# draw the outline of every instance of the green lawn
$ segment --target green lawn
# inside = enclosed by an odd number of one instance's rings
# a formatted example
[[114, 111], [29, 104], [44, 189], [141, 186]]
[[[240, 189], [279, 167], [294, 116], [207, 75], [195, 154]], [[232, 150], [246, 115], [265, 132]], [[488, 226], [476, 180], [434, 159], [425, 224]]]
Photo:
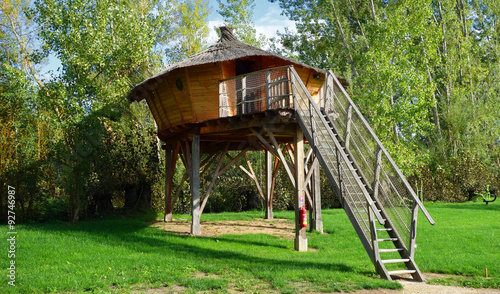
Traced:
[[[17, 225], [16, 262], [16, 286], [12, 287], [7, 284], [8, 251], [6, 237], [2, 244], [1, 262], [3, 270], [0, 279], [0, 293], [42, 293], [47, 292], [126, 293], [136, 290], [163, 287], [186, 292], [209, 291], [223, 293], [230, 291], [259, 292], [350, 291], [358, 289], [390, 288], [397, 289], [401, 287], [398, 283], [382, 280], [375, 273], [374, 268], [349, 222], [343, 210], [326, 210], [323, 214], [326, 234], [308, 233], [309, 247], [317, 250], [303, 253], [293, 251], [293, 242], [264, 234], [250, 235], [227, 235], [216, 237], [194, 237], [173, 235], [150, 227], [139, 219], [116, 218], [82, 222], [74, 225], [61, 222]], [[435, 280], [432, 283], [459, 284], [468, 286], [500, 288], [500, 203], [439, 204], [429, 203], [427, 207], [437, 222], [436, 226], [430, 226], [420, 214], [416, 259], [422, 271], [462, 275], [468, 278], [460, 278]], [[212, 220], [251, 219], [261, 216], [261, 212], [247, 212], [204, 215], [201, 220]], [[275, 212], [275, 217], [292, 219], [294, 212]], [[1, 226], [0, 233], [7, 237], [7, 226]], [[487, 266], [490, 278], [484, 279], [484, 270]]]

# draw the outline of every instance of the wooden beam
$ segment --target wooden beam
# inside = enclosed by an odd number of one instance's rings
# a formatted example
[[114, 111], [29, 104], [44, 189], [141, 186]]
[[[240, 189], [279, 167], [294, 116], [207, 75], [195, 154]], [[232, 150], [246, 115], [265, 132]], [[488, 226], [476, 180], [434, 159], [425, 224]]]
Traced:
[[307, 251], [307, 247], [306, 228], [302, 227], [300, 221], [300, 210], [305, 204], [304, 167], [304, 139], [303, 134], [301, 129], [297, 125], [296, 132], [294, 137], [295, 161], [296, 165], [295, 172], [296, 192], [295, 201], [295, 221], [296, 227], [295, 246], [295, 250], [300, 251]]
[[381, 168], [381, 163], [382, 149], [378, 146], [377, 145], [376, 161], [374, 169], [374, 180], [372, 184], [373, 198], [374, 201], [378, 201], [379, 185], [380, 174]]
[[191, 198], [192, 221], [191, 230], [191, 235], [201, 235], [200, 212], [200, 134], [194, 134], [192, 143], [191, 152], [190, 176]]
[[352, 114], [352, 106], [353, 105], [349, 104], [347, 109], [346, 128], [344, 141], [345, 143], [345, 149], [347, 150], [349, 149], [350, 135], [351, 130]]
[[228, 144], [227, 144], [225, 148], [221, 153], [220, 151], [220, 156], [219, 161], [216, 168], [214, 172], [214, 174], [205, 194], [205, 196], [202, 203], [200, 211], [200, 216], [203, 212], [208, 199], [211, 194], [211, 191], [215, 182], [218, 177], [218, 174], [225, 157], [226, 157]]
[[311, 224], [311, 229], [323, 233], [322, 211], [321, 208], [321, 190], [320, 167], [318, 157], [314, 157], [313, 164], [310, 168], [314, 170], [314, 173], [312, 178], [313, 204], [313, 221]]
[[232, 158], [229, 154], [226, 154], [227, 157], [231, 159], [231, 161], [223, 168], [222, 169], [217, 175], [217, 177], [221, 175], [233, 164], [240, 158], [248, 151], [249, 147], [247, 147], [239, 153], [236, 157]]
[[310, 183], [312, 177], [317, 166], [318, 168], [319, 164], [319, 163], [317, 159], [315, 158], [309, 170], [308, 171], [306, 166], [305, 171], [306, 169], [305, 183], [306, 187], [307, 185], [311, 186]]
[[244, 155], [246, 162], [248, 166], [253, 179], [257, 187], [259, 193], [263, 201], [264, 200], [265, 202], [265, 198], [262, 190], [257, 177], [246, 154], [246, 152]]
[[411, 224], [410, 233], [409, 248], [408, 248], [411, 259], [414, 260], [416, 245], [417, 224], [418, 210], [418, 206], [416, 202], [417, 201], [413, 201], [412, 208], [412, 213]]
[[250, 128], [251, 132], [259, 139], [259, 141], [263, 146], [264, 147], [276, 157], [279, 158], [278, 152], [277, 151], [264, 137], [253, 128]]
[[[276, 149], [276, 151], [278, 154], [278, 156], [282, 162], [283, 165], [289, 177], [292, 179], [294, 178], [294, 172], [295, 172], [296, 172], [296, 168], [295, 167], [295, 171], [292, 171], [292, 168], [294, 167], [289, 166], [288, 162], [286, 161], [284, 156], [280, 149], [278, 144], [273, 134], [273, 133], [274, 132], [268, 131], [269, 139], [270, 137], [271, 141]], [[294, 188], [296, 188], [296, 184], [295, 181], [292, 181], [292, 184]], [[302, 153], [303, 155], [303, 151], [302, 149]], [[303, 161], [303, 156], [302, 159]]]
[[165, 209], [164, 222], [172, 221], [172, 213], [173, 209], [172, 202], [172, 194], [173, 178], [175, 171], [176, 161], [180, 147], [179, 142], [175, 144], [175, 147], [169, 144], [165, 145], [165, 178]]
[[272, 154], [268, 151], [266, 149], [265, 154], [265, 163], [266, 185], [266, 195], [265, 199], [266, 207], [265, 219], [273, 219], [272, 201], [273, 185], [273, 173], [272, 158]]

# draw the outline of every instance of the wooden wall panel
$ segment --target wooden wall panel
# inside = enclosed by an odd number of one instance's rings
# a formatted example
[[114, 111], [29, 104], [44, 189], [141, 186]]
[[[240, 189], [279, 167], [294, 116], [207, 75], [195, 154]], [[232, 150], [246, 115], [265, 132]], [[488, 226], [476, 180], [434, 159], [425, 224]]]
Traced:
[[217, 118], [219, 111], [218, 107], [219, 101], [219, 91], [218, 82], [222, 79], [223, 73], [221, 66], [218, 64], [206, 64], [189, 68], [188, 71], [190, 86], [194, 109], [197, 117], [197, 121], [204, 121], [210, 119]]
[[156, 90], [159, 99], [158, 112], [163, 113], [168, 121], [168, 127], [174, 126], [182, 123], [181, 109], [177, 105], [175, 98], [172, 94], [169, 83], [165, 82], [158, 86]]
[[158, 102], [158, 98], [151, 96], [153, 95], [149, 95], [146, 97], [146, 101], [151, 111], [157, 125], [160, 130], [166, 127], [167, 123], [165, 121], [165, 115], [161, 116], [158, 112], [156, 103]]

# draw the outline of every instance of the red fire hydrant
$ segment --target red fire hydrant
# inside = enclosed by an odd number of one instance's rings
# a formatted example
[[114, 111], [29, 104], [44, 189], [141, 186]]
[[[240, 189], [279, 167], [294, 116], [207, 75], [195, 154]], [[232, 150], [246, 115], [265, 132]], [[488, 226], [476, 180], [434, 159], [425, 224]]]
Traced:
[[303, 205], [302, 208], [300, 210], [300, 223], [301, 227], [307, 227], [307, 211]]

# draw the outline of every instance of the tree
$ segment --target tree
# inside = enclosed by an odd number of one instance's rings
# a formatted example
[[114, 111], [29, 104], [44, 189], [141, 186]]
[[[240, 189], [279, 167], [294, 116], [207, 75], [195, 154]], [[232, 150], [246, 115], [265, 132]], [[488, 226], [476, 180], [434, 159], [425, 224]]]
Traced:
[[432, 14], [429, 5], [420, 1], [402, 1], [377, 3], [363, 1], [342, 0], [338, 1], [293, 1], [279, 1], [289, 19], [296, 21], [297, 33], [287, 32], [281, 35], [282, 44], [289, 52], [296, 52], [296, 57], [305, 62], [323, 68], [331, 68], [338, 74], [345, 76], [350, 80], [352, 97], [395, 159], [407, 171], [414, 170], [426, 158], [419, 156], [418, 143], [422, 137], [427, 137], [432, 126], [428, 118], [430, 108], [436, 103], [432, 98], [432, 82], [428, 78], [427, 67], [435, 62], [437, 57], [435, 53], [435, 28], [429, 24]]
[[[288, 31], [280, 36], [286, 52], [292, 52], [301, 61], [324, 68], [331, 68], [338, 74], [346, 76], [351, 82], [350, 92], [353, 98], [393, 157], [407, 175], [419, 174], [419, 168], [427, 166], [435, 173], [444, 167], [446, 177], [453, 178], [456, 195], [466, 195], [486, 182], [498, 177], [499, 166], [498, 151], [498, 124], [499, 120], [498, 91], [498, 30], [499, 1], [436, 0], [430, 1], [358, 1], [354, 0], [292, 1], [279, 0], [280, 5], [288, 17], [296, 22], [298, 33]], [[477, 166], [490, 166], [487, 177], [471, 179], [470, 173], [465, 171], [465, 166], [472, 166], [470, 162], [477, 162]], [[456, 165], [463, 165], [463, 172], [456, 173]]]
[[255, 6], [254, 0], [217, 0], [219, 8], [218, 13], [223, 17], [225, 25], [233, 27], [235, 31], [234, 32], [237, 38], [247, 44], [261, 48], [265, 46], [266, 42], [266, 38], [263, 34], [257, 35], [254, 23], [252, 19]]
[[[136, 108], [146, 108], [145, 104], [130, 106], [125, 98], [132, 86], [158, 70], [161, 63], [161, 44], [171, 36], [167, 25], [172, 15], [168, 3], [154, 0], [148, 1], [76, 1], [59, 0], [55, 1], [38, 0], [29, 13], [41, 28], [40, 35], [45, 55], [52, 52], [60, 59], [62, 67], [61, 76], [52, 78], [48, 87], [51, 91], [41, 105], [57, 104], [60, 108], [58, 122], [61, 133], [60, 140], [53, 146], [57, 157], [54, 163], [60, 167], [64, 193], [71, 208], [71, 221], [78, 221], [80, 214], [91, 215], [96, 211], [113, 209], [112, 201], [126, 189], [125, 182], [134, 185], [150, 185], [156, 180], [142, 170], [145, 166], [152, 171], [157, 171], [160, 164], [159, 157], [153, 164], [143, 151], [158, 154], [154, 134], [149, 130], [153, 127], [152, 119], [142, 117], [147, 113]], [[153, 149], [142, 147], [151, 141], [155, 143]], [[138, 177], [131, 180], [131, 175]]]
[[206, 38], [208, 37], [209, 31], [207, 24], [207, 18], [210, 12], [208, 8], [208, 0], [177, 0], [174, 2], [175, 10], [175, 18], [177, 21], [173, 22], [173, 39], [167, 45], [166, 58], [167, 56], [167, 63], [171, 64], [177, 62], [202, 51], [206, 48]]

